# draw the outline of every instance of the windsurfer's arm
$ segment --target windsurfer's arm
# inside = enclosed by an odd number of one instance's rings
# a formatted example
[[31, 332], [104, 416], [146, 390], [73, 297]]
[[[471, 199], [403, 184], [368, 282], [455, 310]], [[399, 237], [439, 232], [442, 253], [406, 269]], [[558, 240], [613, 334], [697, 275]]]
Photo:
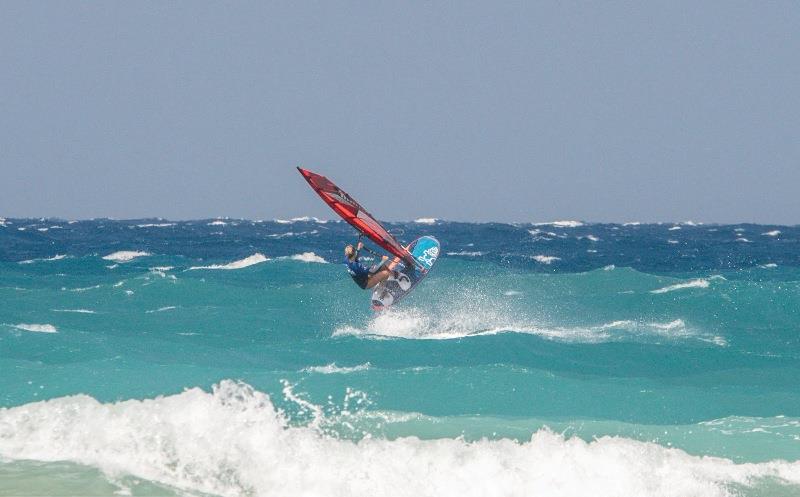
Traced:
[[363, 249], [364, 245], [359, 238], [359, 240], [356, 247], [356, 258], [357, 260], [360, 255], [360, 251]]

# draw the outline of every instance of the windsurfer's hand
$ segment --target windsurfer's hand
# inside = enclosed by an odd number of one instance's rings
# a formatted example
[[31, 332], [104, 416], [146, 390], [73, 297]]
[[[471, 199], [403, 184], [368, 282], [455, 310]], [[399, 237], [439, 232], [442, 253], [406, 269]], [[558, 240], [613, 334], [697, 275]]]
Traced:
[[361, 250], [363, 247], [363, 242], [358, 242], [357, 246], [357, 250]]

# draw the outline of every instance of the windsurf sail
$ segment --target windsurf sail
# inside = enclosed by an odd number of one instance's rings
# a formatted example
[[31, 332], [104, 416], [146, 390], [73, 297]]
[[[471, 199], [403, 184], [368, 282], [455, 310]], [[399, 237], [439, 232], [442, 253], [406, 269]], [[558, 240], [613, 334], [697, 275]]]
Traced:
[[298, 171], [302, 174], [313, 190], [343, 219], [378, 245], [408, 264], [418, 265], [406, 248], [393, 236], [367, 211], [355, 200], [326, 177], [305, 169], [298, 167]]

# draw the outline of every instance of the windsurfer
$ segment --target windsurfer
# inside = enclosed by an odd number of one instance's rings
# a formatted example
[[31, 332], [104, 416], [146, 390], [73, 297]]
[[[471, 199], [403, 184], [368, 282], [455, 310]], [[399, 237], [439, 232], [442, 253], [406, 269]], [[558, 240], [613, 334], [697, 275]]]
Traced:
[[347, 245], [344, 250], [346, 268], [349, 273], [358, 286], [363, 289], [369, 289], [374, 287], [379, 283], [393, 276], [397, 279], [404, 277], [409, 278], [398, 271], [391, 270], [384, 264], [389, 257], [383, 256], [380, 262], [368, 268], [359, 259], [359, 253], [363, 247], [363, 243], [359, 241], [355, 248], [351, 245]]

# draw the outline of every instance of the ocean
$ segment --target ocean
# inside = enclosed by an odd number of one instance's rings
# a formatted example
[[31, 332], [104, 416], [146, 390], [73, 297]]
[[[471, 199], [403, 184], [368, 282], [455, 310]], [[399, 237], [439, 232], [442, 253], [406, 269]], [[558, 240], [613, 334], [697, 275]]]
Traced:
[[442, 242], [442, 254], [427, 279], [398, 307], [377, 315], [370, 308], [370, 294], [357, 288], [341, 264], [343, 245], [355, 241], [355, 231], [345, 223], [304, 217], [290, 220], [81, 220], [0, 218], [0, 496], [216, 495], [230, 496], [800, 496], [800, 227], [708, 224], [469, 223], [424, 219], [386, 224], [404, 242], [428, 233]]

